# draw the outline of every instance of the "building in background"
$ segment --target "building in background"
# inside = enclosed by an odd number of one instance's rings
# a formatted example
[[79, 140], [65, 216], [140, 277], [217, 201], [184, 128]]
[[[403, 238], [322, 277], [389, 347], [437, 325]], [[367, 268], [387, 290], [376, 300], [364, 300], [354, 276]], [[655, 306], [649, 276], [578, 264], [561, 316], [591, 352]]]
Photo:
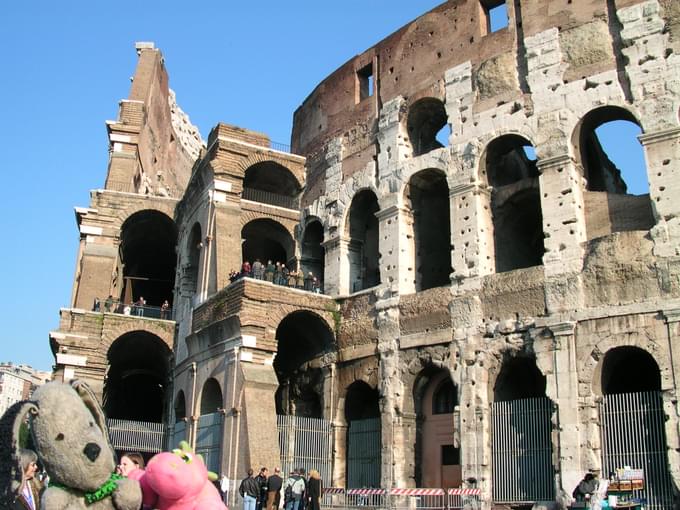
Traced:
[[[111, 157], [104, 187], [91, 192], [89, 206], [75, 208], [80, 240], [71, 304], [60, 311], [60, 328], [49, 335], [59, 380], [87, 380], [101, 398], [108, 417], [120, 422], [122, 446], [159, 426], [171, 445], [185, 438], [203, 453], [210, 468], [235, 480], [249, 467], [278, 465], [319, 469], [328, 487], [460, 487], [480, 489], [483, 507], [566, 500], [589, 469], [606, 476], [622, 464], [645, 470], [649, 508], [670, 508], [680, 481], [680, 351], [680, 174], [680, 17], [676, 2], [651, 0], [581, 2], [456, 0], [444, 3], [348, 61], [315, 87], [295, 113], [291, 149], [272, 143], [266, 135], [220, 122], [204, 141], [175, 102], [161, 52], [149, 43], [137, 44], [139, 60], [128, 99], [121, 101], [117, 120], [107, 122]], [[610, 122], [631, 122], [641, 134], [621, 142], [644, 152], [649, 194], [632, 195], [598, 140], [598, 128]], [[234, 278], [234, 272], [257, 260], [266, 265], [262, 278]], [[491, 24], [499, 9], [507, 24]]]
[[51, 373], [42, 371], [36, 370], [29, 366], [21, 364], [17, 365], [10, 363], [0, 363], [0, 416], [15, 402], [29, 398], [37, 387], [43, 384], [51, 379]]

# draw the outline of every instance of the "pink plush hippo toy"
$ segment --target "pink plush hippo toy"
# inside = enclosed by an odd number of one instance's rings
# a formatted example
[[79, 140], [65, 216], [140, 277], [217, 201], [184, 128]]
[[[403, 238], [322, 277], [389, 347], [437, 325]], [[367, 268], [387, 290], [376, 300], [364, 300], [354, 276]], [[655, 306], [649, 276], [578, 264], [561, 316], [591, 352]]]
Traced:
[[142, 487], [144, 507], [162, 510], [226, 510], [219, 493], [210, 480], [211, 477], [217, 478], [214, 473], [209, 473], [200, 455], [195, 455], [186, 442], [182, 442], [179, 449], [169, 452], [163, 452], [156, 455], [148, 462], [145, 469], [139, 478], [139, 482]]

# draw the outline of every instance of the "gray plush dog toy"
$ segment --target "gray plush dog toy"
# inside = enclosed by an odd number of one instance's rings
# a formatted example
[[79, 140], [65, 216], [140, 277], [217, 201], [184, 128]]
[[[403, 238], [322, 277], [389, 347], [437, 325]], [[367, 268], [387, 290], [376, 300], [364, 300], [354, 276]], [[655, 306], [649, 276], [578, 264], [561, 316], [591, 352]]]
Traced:
[[21, 486], [23, 474], [17, 455], [20, 425], [28, 419], [35, 449], [50, 478], [50, 483], [41, 500], [41, 509], [46, 510], [110, 510], [139, 510], [143, 496], [138, 481], [122, 478], [114, 473], [116, 463], [114, 453], [109, 441], [104, 414], [95, 396], [86, 384], [74, 380], [70, 385], [57, 382], [48, 383], [36, 390], [30, 400], [19, 402], [9, 408], [0, 421], [0, 509], [10, 507]]

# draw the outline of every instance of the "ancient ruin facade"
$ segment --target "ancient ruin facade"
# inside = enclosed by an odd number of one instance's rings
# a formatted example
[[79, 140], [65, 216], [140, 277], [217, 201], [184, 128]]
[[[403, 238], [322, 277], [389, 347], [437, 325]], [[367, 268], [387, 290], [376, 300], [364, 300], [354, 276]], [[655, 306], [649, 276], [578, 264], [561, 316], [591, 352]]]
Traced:
[[[452, 0], [432, 10], [348, 62], [316, 86], [294, 115], [291, 152], [274, 146], [266, 135], [224, 124], [215, 126], [205, 144], [174, 101], [160, 52], [148, 44], [138, 45], [139, 61], [129, 99], [121, 102], [119, 120], [108, 123], [111, 157], [105, 188], [93, 191], [89, 208], [76, 208], [81, 240], [71, 306], [61, 310], [61, 327], [50, 336], [60, 376], [87, 378], [100, 393], [110, 418], [168, 423], [172, 442], [185, 437], [207, 456], [211, 467], [236, 480], [248, 466], [277, 465], [316, 440], [328, 487], [473, 487], [481, 489], [483, 505], [565, 502], [586, 470], [605, 476], [622, 461], [646, 471], [648, 499], [658, 508], [671, 508], [680, 482], [679, 374], [680, 304], [680, 202], [673, 198], [680, 188], [680, 4], [672, 0], [542, 1]], [[597, 140], [597, 127], [621, 119], [638, 125], [650, 194], [633, 196]], [[279, 261], [321, 281], [322, 292], [245, 277], [232, 282], [229, 273], [256, 259]], [[507, 12], [508, 26], [493, 27], [489, 17], [500, 8]], [[303, 432], [304, 419], [314, 424], [321, 440]], [[150, 307], [132, 306], [143, 295]], [[173, 311], [156, 310], [168, 299]], [[115, 301], [112, 309], [104, 309], [109, 294]]]

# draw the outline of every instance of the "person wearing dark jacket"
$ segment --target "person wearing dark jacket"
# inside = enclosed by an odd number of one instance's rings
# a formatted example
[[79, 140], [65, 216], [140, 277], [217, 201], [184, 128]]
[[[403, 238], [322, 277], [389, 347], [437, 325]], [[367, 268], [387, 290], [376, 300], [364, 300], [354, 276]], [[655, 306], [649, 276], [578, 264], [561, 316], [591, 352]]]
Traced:
[[320, 501], [322, 493], [322, 487], [320, 473], [315, 469], [309, 471], [309, 478], [306, 491], [307, 501], [306, 507], [310, 510], [320, 510]]
[[282, 477], [280, 475], [280, 468], [275, 466], [274, 474], [269, 477], [268, 482], [268, 489], [266, 506], [266, 510], [278, 510], [280, 503], [280, 493], [283, 483]]
[[253, 470], [248, 468], [247, 474], [248, 476], [241, 481], [239, 488], [239, 493], [243, 499], [243, 510], [255, 510], [257, 500], [259, 493], [259, 485], [257, 481], [253, 476]]
[[268, 489], [268, 470], [266, 467], [262, 467], [256, 479], [259, 487], [258, 496], [256, 506], [256, 510], [262, 510], [262, 508], [266, 506], [267, 497]]

